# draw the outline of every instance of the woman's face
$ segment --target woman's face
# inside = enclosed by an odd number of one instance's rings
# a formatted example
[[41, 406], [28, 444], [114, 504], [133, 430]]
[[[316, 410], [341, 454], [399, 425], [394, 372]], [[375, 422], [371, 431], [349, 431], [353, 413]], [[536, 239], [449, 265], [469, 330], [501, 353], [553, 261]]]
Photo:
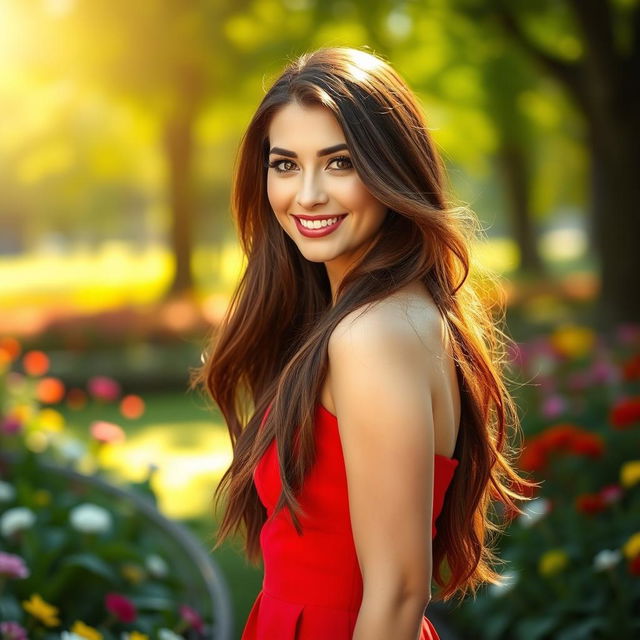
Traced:
[[278, 110], [272, 119], [268, 132], [269, 144], [269, 165], [267, 181], [268, 199], [280, 225], [296, 244], [303, 256], [312, 262], [325, 262], [333, 290], [350, 266], [357, 262], [371, 244], [380, 228], [388, 209], [369, 192], [353, 167], [342, 129], [333, 114], [323, 106], [305, 106], [292, 102]]

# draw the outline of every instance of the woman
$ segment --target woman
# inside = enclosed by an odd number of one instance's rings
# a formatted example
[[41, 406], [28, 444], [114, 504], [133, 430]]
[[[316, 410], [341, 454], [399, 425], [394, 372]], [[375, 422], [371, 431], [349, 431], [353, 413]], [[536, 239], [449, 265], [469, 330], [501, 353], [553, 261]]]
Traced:
[[473, 591], [484, 582], [498, 582], [486, 534], [500, 528], [487, 518], [492, 498], [521, 514], [513, 500], [520, 497], [516, 489], [529, 486], [511, 467], [516, 452], [507, 438], [509, 426], [517, 430], [516, 411], [500, 374], [501, 334], [475, 286], [467, 279], [475, 217], [445, 202], [442, 165], [414, 95], [387, 62], [367, 52], [346, 48], [326, 48], [304, 55], [289, 65], [265, 95], [244, 136], [235, 175], [233, 205], [247, 266], [207, 359], [193, 381], [205, 385], [228, 423], [234, 455], [216, 493], [229, 495], [216, 546], [244, 525], [248, 558], [264, 560], [264, 582], [244, 628], [243, 640], [412, 640], [438, 637], [423, 611], [431, 599], [431, 575], [440, 587], [439, 600]]

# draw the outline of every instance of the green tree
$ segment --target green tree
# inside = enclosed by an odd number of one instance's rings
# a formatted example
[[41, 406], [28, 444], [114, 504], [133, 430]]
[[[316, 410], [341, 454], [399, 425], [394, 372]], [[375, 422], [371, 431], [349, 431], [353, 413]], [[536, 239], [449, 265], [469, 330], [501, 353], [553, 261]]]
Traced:
[[640, 197], [640, 81], [640, 2], [636, 0], [552, 0], [509, 3], [503, 0], [469, 4], [474, 11], [491, 21], [497, 20], [508, 35], [566, 90], [585, 122], [591, 162], [591, 203], [593, 226], [593, 244], [599, 258], [601, 273], [600, 316], [603, 321], [640, 321], [640, 296], [630, 294], [631, 279], [640, 271], [640, 254], [637, 245], [640, 234], [640, 219], [637, 208]]

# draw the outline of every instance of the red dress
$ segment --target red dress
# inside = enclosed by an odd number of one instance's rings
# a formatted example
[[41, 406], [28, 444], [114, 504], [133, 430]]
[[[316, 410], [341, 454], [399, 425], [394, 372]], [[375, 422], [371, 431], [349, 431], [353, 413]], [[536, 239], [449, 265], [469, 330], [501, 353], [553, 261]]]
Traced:
[[[362, 598], [362, 580], [351, 530], [346, 475], [336, 416], [318, 403], [315, 418], [317, 458], [297, 498], [308, 515], [299, 519], [304, 531], [302, 537], [297, 534], [287, 508], [281, 509], [275, 517], [271, 518], [281, 490], [275, 441], [271, 442], [254, 471], [254, 482], [260, 499], [267, 510], [268, 518], [261, 531], [260, 540], [264, 564], [263, 584], [247, 619], [241, 640], [351, 640]], [[444, 497], [459, 460], [435, 454], [432, 538], [436, 535], [435, 522], [442, 509]], [[439, 637], [430, 621], [423, 616], [420, 640], [435, 640]]]

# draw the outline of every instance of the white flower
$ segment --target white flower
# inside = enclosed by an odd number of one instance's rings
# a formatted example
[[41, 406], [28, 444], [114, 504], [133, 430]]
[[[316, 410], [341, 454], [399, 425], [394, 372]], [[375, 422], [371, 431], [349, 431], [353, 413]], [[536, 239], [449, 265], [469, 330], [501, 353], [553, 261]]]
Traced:
[[145, 558], [145, 564], [146, 568], [151, 575], [156, 578], [163, 578], [167, 576], [169, 572], [169, 568], [167, 564], [163, 558], [156, 554], [152, 554]]
[[0, 480], [0, 503], [5, 502], [11, 502], [15, 497], [16, 492], [14, 486], [6, 482]]
[[19, 531], [31, 528], [35, 522], [36, 517], [33, 511], [26, 507], [16, 507], [6, 511], [0, 519], [0, 530], [3, 536], [8, 537]]
[[619, 563], [622, 558], [622, 554], [620, 550], [615, 550], [603, 549], [594, 556], [593, 561], [593, 566], [596, 571], [600, 571], [609, 570]]
[[169, 629], [165, 628], [158, 629], [158, 640], [184, 640], [183, 636], [177, 634]]
[[501, 576], [501, 582], [498, 584], [489, 584], [488, 590], [491, 595], [495, 597], [500, 597], [512, 590], [515, 585], [517, 584], [519, 577], [518, 573], [512, 570], [507, 570]]
[[78, 440], [70, 438], [68, 438], [58, 442], [56, 446], [63, 459], [68, 462], [75, 462], [80, 459], [86, 454], [86, 446]]
[[545, 498], [539, 498], [526, 503], [523, 507], [524, 513], [519, 516], [518, 520], [520, 521], [521, 525], [527, 528], [532, 526], [544, 517], [550, 510], [551, 504], [549, 500]]
[[62, 631], [60, 636], [61, 640], [85, 640], [84, 637], [70, 631]]
[[105, 509], [97, 505], [89, 503], [83, 503], [73, 508], [70, 513], [70, 522], [73, 528], [83, 533], [102, 533], [108, 531], [112, 525], [112, 518], [110, 513]]

